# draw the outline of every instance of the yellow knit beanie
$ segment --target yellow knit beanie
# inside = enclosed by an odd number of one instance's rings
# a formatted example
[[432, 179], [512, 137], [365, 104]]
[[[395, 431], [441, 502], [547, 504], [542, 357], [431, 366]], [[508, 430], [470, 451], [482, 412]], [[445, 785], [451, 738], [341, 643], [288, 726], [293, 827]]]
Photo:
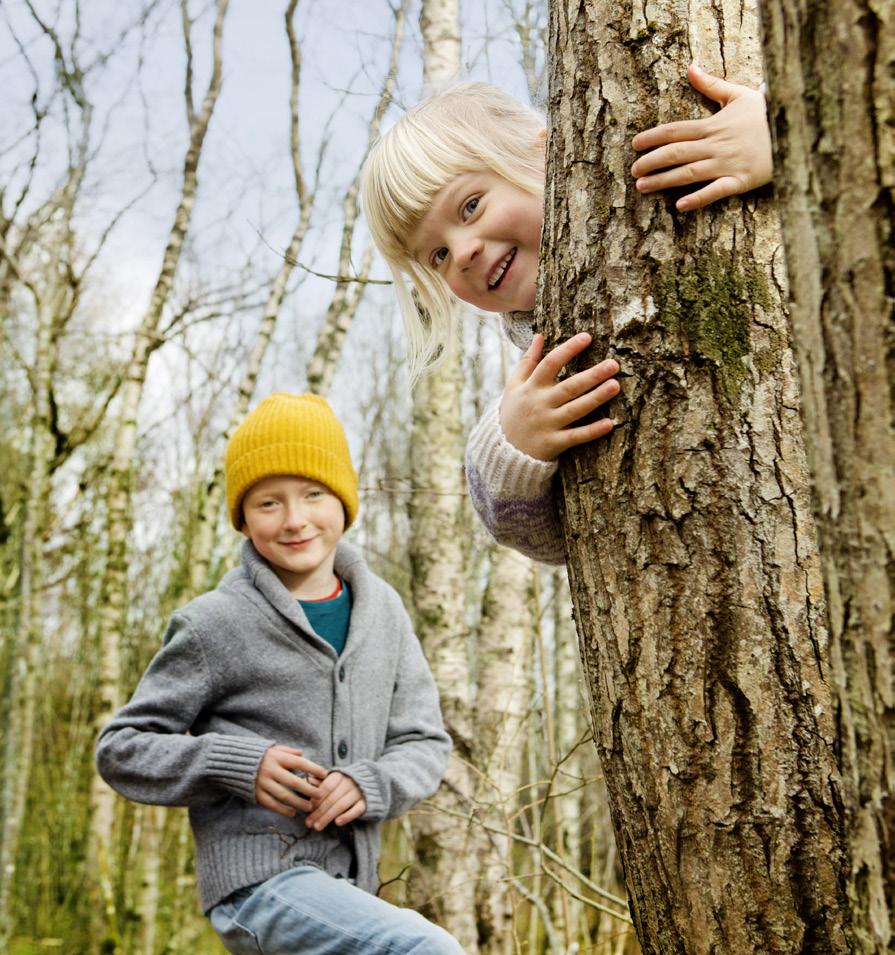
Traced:
[[242, 523], [242, 500], [250, 488], [262, 478], [279, 475], [299, 476], [324, 483], [343, 503], [346, 513], [346, 529], [354, 521], [358, 507], [358, 483], [343, 428], [327, 402], [315, 394], [292, 394], [279, 392], [269, 395], [246, 417], [233, 434], [227, 446], [225, 467], [228, 510], [233, 527], [240, 531]]

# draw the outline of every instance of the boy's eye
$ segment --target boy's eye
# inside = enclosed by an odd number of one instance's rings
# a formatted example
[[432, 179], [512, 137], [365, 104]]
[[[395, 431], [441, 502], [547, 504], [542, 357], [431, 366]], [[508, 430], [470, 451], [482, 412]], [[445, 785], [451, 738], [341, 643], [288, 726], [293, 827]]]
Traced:
[[473, 197], [466, 202], [463, 207], [463, 219], [470, 217], [475, 211], [480, 200], [480, 197]]
[[433, 252], [431, 260], [433, 266], [436, 268], [442, 264], [447, 256], [448, 250], [444, 247], [440, 247]]
[[323, 496], [324, 492], [320, 489], [312, 489], [308, 491], [308, 497], [315, 499]]

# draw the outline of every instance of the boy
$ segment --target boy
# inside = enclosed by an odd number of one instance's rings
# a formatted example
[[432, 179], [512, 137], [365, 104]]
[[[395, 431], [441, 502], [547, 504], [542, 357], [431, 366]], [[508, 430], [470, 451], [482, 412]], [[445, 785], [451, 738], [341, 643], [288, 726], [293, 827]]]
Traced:
[[173, 614], [163, 643], [131, 698], [99, 735], [96, 765], [105, 780], [127, 798], [156, 804], [188, 806], [196, 847], [197, 880], [201, 904], [229, 952], [240, 953], [461, 953], [462, 949], [448, 934], [419, 915], [376, 898], [380, 821], [401, 814], [437, 789], [452, 745], [443, 727], [435, 685], [399, 597], [339, 538], [355, 518], [358, 502], [357, 480], [342, 427], [325, 401], [317, 396], [277, 393], [263, 400], [232, 435], [226, 454], [227, 502], [232, 525], [246, 536], [240, 565], [214, 589]]

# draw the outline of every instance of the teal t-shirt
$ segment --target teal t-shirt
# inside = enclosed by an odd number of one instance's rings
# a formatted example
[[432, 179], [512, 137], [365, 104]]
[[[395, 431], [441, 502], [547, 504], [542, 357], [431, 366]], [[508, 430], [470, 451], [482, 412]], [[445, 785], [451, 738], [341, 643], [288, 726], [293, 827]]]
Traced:
[[310, 624], [316, 633], [324, 639], [340, 654], [344, 648], [347, 638], [351, 612], [351, 599], [349, 587], [342, 580], [340, 592], [335, 596], [321, 600], [298, 600]]

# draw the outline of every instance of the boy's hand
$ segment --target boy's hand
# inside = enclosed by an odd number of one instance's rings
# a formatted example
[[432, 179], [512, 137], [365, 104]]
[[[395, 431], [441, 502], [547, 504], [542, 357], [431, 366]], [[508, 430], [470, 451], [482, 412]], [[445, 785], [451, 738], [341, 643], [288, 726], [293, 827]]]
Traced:
[[311, 800], [313, 809], [304, 821], [308, 827], [320, 831], [334, 821], [337, 826], [343, 826], [360, 817], [366, 810], [367, 806], [361, 791], [354, 780], [340, 772], [333, 771], [319, 784]]
[[255, 799], [259, 805], [283, 815], [293, 817], [298, 809], [308, 813], [312, 807], [311, 798], [326, 775], [326, 770], [317, 764], [303, 757], [300, 749], [276, 745], [269, 748], [264, 755], [260, 764], [255, 783]]
[[720, 111], [705, 119], [667, 123], [639, 133], [631, 142], [635, 150], [653, 150], [636, 160], [631, 169], [638, 191], [646, 193], [708, 181], [706, 186], [677, 200], [676, 207], [682, 211], [696, 210], [725, 197], [743, 193], [762, 186], [771, 180], [773, 171], [772, 151], [764, 95], [761, 91], [725, 81], [691, 65], [688, 69], [688, 77], [694, 89], [723, 106]]
[[613, 429], [614, 422], [607, 418], [574, 427], [570, 426], [614, 397], [621, 390], [618, 381], [613, 377], [620, 369], [612, 358], [561, 381], [555, 380], [563, 367], [591, 343], [591, 335], [582, 332], [568, 340], [543, 357], [544, 338], [539, 333], [514, 370], [506, 385], [500, 405], [500, 423], [505, 435], [511, 444], [529, 456], [544, 461], [552, 461], [568, 448], [603, 437]]

